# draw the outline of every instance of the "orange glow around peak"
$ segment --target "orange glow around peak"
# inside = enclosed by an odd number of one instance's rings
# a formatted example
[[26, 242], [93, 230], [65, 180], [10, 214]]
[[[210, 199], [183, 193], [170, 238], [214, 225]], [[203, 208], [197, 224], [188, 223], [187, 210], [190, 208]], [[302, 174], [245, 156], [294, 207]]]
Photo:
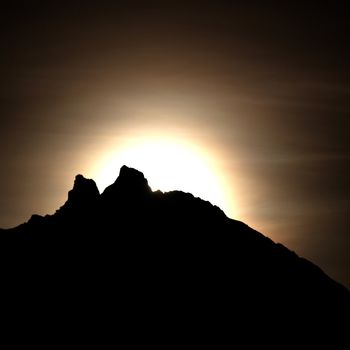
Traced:
[[195, 196], [209, 201], [213, 204], [218, 206], [230, 217], [236, 213], [228, 194], [232, 192], [230, 192], [218, 170], [215, 158], [202, 148], [184, 141], [180, 138], [150, 137], [141, 137], [131, 138], [121, 144], [110, 147], [108, 151], [104, 153], [103, 158], [92, 172], [100, 191], [115, 181], [118, 171], [122, 165], [126, 165], [142, 171], [147, 179], [152, 190], [160, 190], [164, 192], [175, 190], [179, 190], [192, 193]]

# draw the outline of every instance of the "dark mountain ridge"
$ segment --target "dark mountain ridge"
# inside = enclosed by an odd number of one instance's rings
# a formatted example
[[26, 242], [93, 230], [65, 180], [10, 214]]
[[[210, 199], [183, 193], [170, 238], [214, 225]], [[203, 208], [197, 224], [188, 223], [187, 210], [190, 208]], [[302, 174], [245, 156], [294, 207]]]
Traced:
[[350, 291], [327, 276], [321, 269], [241, 222], [229, 218], [217, 207], [190, 194], [177, 191], [163, 193], [159, 191], [152, 192], [143, 174], [137, 170], [123, 166], [116, 181], [100, 194], [94, 181], [77, 175], [72, 189], [65, 204], [52, 215], [41, 216], [33, 215], [28, 222], [9, 230], [1, 230], [0, 243], [4, 279], [12, 286], [10, 295], [20, 297], [20, 291], [26, 290], [35, 300], [38, 295], [32, 291], [45, 285], [47, 292], [41, 301], [53, 298], [63, 309], [74, 300], [83, 316], [87, 304], [93, 314], [99, 313], [96, 303], [113, 310], [128, 323], [132, 315], [139, 317], [147, 328], [148, 321], [165, 333], [163, 321], [174, 328], [180, 321], [183, 327], [218, 332], [225, 338], [229, 338], [239, 329], [233, 327], [233, 322], [239, 321], [241, 327], [255, 332], [266, 328], [266, 319], [270, 318], [269, 325], [276, 331], [290, 337], [306, 337], [325, 340], [325, 336], [340, 340], [345, 334], [349, 324], [350, 306]]

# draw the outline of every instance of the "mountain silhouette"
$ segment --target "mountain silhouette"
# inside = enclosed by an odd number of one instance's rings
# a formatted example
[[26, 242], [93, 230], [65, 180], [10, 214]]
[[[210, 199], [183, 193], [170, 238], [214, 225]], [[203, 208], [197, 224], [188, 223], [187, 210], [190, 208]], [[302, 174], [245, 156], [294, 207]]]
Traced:
[[[52, 215], [33, 215], [27, 223], [0, 232], [0, 242], [3, 282], [7, 287], [7, 298], [16, 304], [16, 308], [31, 314], [49, 308], [49, 315], [59, 315], [70, 325], [70, 313], [76, 314], [80, 325], [97, 327], [96, 320], [118, 319], [123, 325], [120, 329], [147, 338], [153, 334], [158, 341], [164, 336], [177, 342], [188, 337], [217, 345], [222, 341], [232, 345], [245, 331], [273, 343], [280, 334], [291, 343], [306, 339], [313, 344], [344, 340], [348, 331], [350, 310], [350, 291], [329, 277], [317, 266], [241, 222], [228, 218], [221, 209], [188, 193], [178, 191], [164, 192], [151, 190], [144, 175], [137, 170], [123, 166], [116, 181], [100, 194], [94, 181], [78, 174], [65, 204]], [[245, 337], [246, 345], [252, 340]], [[8, 313], [13, 316], [13, 308]]]

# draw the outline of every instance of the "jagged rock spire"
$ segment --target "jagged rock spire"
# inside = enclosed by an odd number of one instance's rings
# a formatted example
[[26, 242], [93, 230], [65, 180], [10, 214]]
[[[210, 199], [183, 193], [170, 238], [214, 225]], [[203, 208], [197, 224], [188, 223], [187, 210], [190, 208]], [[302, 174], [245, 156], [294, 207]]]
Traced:
[[133, 196], [139, 194], [151, 193], [151, 189], [148, 184], [148, 182], [143, 173], [135, 169], [127, 167], [128, 166], [123, 165], [120, 170], [119, 176], [113, 184], [106, 188], [102, 195], [105, 196], [109, 196], [116, 193], [120, 195], [124, 194]]
[[84, 207], [96, 201], [99, 197], [99, 191], [94, 180], [90, 179], [86, 179], [84, 176], [79, 174], [75, 178], [73, 189], [68, 192], [68, 199], [64, 206], [65, 207]]

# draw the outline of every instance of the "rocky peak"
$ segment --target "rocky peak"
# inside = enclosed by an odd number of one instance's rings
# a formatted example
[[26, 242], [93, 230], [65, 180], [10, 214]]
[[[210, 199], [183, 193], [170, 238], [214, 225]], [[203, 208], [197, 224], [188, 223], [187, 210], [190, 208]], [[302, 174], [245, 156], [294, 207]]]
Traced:
[[68, 200], [66, 204], [68, 203], [73, 206], [78, 205], [89, 203], [96, 200], [99, 196], [99, 192], [95, 182], [91, 179], [87, 179], [82, 175], [78, 174], [75, 178], [73, 189], [69, 191], [68, 196]]
[[119, 176], [114, 183], [110, 186], [106, 188], [103, 194], [108, 196], [113, 193], [117, 193], [120, 195], [125, 194], [130, 195], [150, 193], [151, 189], [148, 184], [148, 182], [143, 173], [135, 169], [127, 167], [128, 166], [123, 165], [120, 170]]

